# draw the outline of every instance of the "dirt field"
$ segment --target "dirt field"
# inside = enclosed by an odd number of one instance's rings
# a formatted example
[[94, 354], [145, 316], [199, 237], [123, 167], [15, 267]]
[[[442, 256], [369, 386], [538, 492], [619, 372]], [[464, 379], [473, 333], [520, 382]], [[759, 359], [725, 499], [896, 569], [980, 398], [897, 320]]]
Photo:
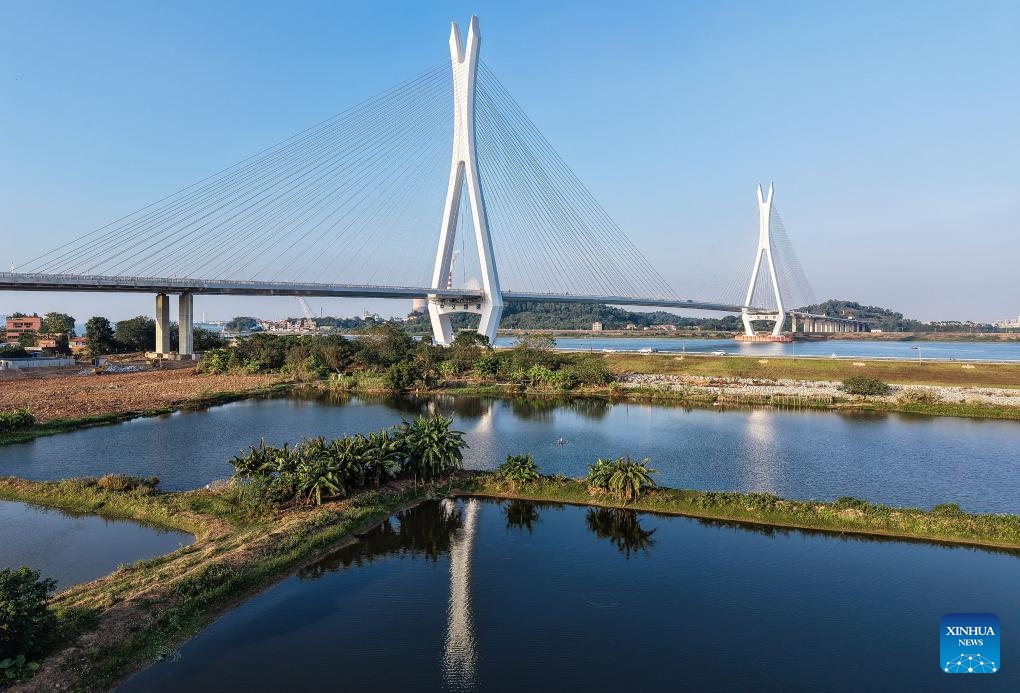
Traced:
[[287, 380], [281, 375], [211, 375], [197, 373], [193, 364], [176, 364], [159, 370], [149, 369], [133, 372], [110, 373], [101, 375], [82, 375], [84, 367], [0, 372], [0, 412], [27, 406], [40, 422], [115, 413], [139, 412], [177, 406], [190, 400], [197, 400], [221, 393], [257, 390]]

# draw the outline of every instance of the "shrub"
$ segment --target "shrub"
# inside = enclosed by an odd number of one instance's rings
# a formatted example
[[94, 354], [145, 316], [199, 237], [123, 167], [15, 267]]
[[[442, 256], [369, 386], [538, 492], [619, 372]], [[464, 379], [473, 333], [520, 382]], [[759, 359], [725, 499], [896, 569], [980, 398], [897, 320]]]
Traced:
[[358, 375], [350, 374], [330, 373], [328, 386], [332, 391], [343, 392], [348, 392], [357, 389], [358, 385]]
[[110, 474], [99, 478], [96, 484], [98, 488], [110, 491], [121, 492], [140, 491], [147, 494], [154, 493], [157, 489], [160, 480], [156, 477], [143, 478], [139, 477], [114, 474]]
[[385, 387], [394, 392], [404, 391], [412, 388], [421, 383], [423, 379], [421, 371], [415, 363], [411, 362], [400, 362], [392, 365], [387, 369], [384, 380]]
[[7, 412], [0, 412], [0, 433], [18, 430], [31, 427], [36, 423], [36, 419], [27, 407]]
[[519, 488], [527, 485], [541, 478], [540, 470], [529, 453], [524, 455], [508, 455], [507, 460], [497, 468], [495, 474], [497, 479], [508, 484], [511, 489], [515, 491]]
[[644, 488], [657, 486], [651, 476], [657, 472], [649, 467], [647, 458], [639, 462], [633, 461], [629, 455], [615, 460], [598, 459], [595, 464], [589, 466], [589, 472], [586, 480], [589, 488], [589, 492], [595, 495], [608, 492], [622, 500], [629, 502], [638, 498]]
[[467, 447], [462, 432], [450, 430], [453, 418], [439, 416], [430, 418], [418, 417], [412, 422], [403, 422], [398, 434], [401, 438], [405, 469], [417, 479], [429, 480], [452, 473], [463, 468], [463, 449]]
[[234, 363], [234, 352], [230, 350], [222, 348], [208, 350], [203, 354], [197, 369], [201, 372], [216, 374], [223, 374], [228, 373]]
[[591, 386], [606, 385], [614, 382], [615, 378], [603, 359], [597, 356], [581, 356], [577, 360], [570, 368], [576, 375], [578, 380], [578, 384]]
[[911, 404], [932, 405], [941, 402], [941, 396], [936, 392], [922, 388], [906, 388], [896, 395], [897, 402], [901, 404]]
[[853, 395], [869, 396], [876, 395], [885, 395], [889, 393], [891, 387], [886, 383], [877, 379], [860, 376], [852, 376], [844, 380], [841, 387], [847, 393]]
[[23, 566], [18, 568], [6, 568], [0, 571], [0, 666], [6, 678], [13, 679], [23, 675], [31, 662], [45, 654], [53, 639], [57, 629], [57, 618], [48, 608], [47, 601], [56, 589], [56, 580], [42, 578], [39, 572]]

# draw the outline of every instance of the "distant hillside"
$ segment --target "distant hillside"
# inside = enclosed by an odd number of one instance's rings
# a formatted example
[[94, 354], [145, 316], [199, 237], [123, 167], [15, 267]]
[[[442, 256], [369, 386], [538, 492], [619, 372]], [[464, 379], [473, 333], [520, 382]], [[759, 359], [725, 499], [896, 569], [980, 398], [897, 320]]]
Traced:
[[[503, 330], [591, 330], [593, 322], [601, 322], [604, 330], [624, 330], [630, 325], [639, 330], [658, 325], [672, 325], [680, 329], [698, 329], [706, 331], [740, 331], [742, 327], [739, 315], [722, 315], [717, 318], [699, 318], [677, 315], [666, 311], [638, 312], [601, 304], [571, 304], [543, 302], [509, 304], [505, 308], [500, 325]], [[826, 316], [861, 319], [870, 323], [873, 328], [887, 332], [935, 332], [997, 331], [991, 326], [948, 321], [927, 323], [904, 317], [902, 313], [876, 306], [868, 306], [852, 301], [831, 299], [822, 303], [806, 306], [798, 310]], [[386, 321], [371, 316], [350, 318], [318, 317], [314, 320], [319, 326], [353, 330], [365, 329]], [[410, 314], [406, 320], [394, 320], [404, 329], [414, 333], [427, 334], [432, 332], [427, 313], [417, 311]], [[450, 316], [455, 330], [477, 327], [479, 317], [473, 314], [455, 313]], [[237, 318], [233, 322], [254, 321], [254, 318]]]
[[853, 318], [868, 321], [874, 329], [893, 332], [900, 331], [917, 332], [934, 330], [934, 325], [903, 317], [902, 313], [875, 306], [866, 306], [853, 301], [831, 299], [822, 303], [804, 307], [802, 311], [832, 317]]
[[[693, 318], [662, 311], [648, 313], [630, 311], [601, 304], [569, 304], [545, 302], [512, 303], [505, 307], [500, 325], [501, 329], [516, 329], [520, 330], [537, 329], [590, 330], [594, 322], [602, 322], [604, 330], [624, 330], [630, 324], [639, 329], [656, 325], [674, 325], [679, 328], [696, 328], [725, 331], [738, 329], [740, 324], [739, 316], [726, 316], [719, 318]], [[476, 326], [478, 319], [475, 315], [455, 314], [451, 317], [456, 330]], [[409, 318], [408, 325], [426, 331], [431, 329], [426, 313], [413, 313]]]

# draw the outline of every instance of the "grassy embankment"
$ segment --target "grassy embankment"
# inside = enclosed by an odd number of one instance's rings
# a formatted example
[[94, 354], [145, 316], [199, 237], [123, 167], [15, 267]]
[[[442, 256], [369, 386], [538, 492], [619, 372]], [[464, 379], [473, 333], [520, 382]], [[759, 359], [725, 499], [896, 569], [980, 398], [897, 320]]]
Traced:
[[832, 502], [786, 500], [770, 494], [700, 491], [664, 488], [647, 489], [635, 502], [626, 503], [606, 494], [592, 496], [583, 480], [547, 476], [513, 491], [489, 473], [468, 476], [455, 487], [459, 495], [552, 502], [636, 510], [717, 520], [849, 534], [874, 535], [1020, 551], [1020, 515], [972, 514], [963, 512], [954, 504], [941, 505], [929, 510], [890, 507], [848, 497]]
[[[364, 493], [321, 506], [253, 513], [237, 487], [161, 494], [104, 490], [84, 481], [34, 482], [0, 477], [0, 499], [24, 501], [74, 511], [128, 518], [195, 534], [196, 543], [169, 554], [122, 567], [103, 579], [70, 588], [54, 597], [53, 605], [63, 621], [64, 647], [46, 660], [36, 677], [20, 688], [27, 690], [91, 690], [107, 688], [149, 662], [172, 653], [176, 645], [201, 630], [218, 615], [300, 567], [345, 544], [392, 513], [442, 491], [442, 487], [410, 489], [406, 484]], [[950, 504], [929, 510], [891, 508], [853, 499], [832, 502], [788, 501], [770, 495], [652, 489], [628, 505], [606, 495], [592, 497], [582, 480], [544, 477], [512, 493], [490, 473], [469, 473], [451, 487], [454, 494], [603, 506], [773, 526], [953, 543], [1020, 551], [1020, 516], [966, 514]]]
[[246, 390], [203, 393], [192, 396], [176, 404], [124, 412], [115, 412], [75, 418], [62, 418], [37, 423], [31, 427], [0, 433], [0, 446], [27, 441], [37, 438], [98, 426], [113, 424], [137, 418], [165, 415], [178, 411], [200, 410], [209, 407], [258, 396], [284, 393], [294, 387], [294, 383], [278, 383], [267, 387], [261, 386]]
[[69, 588], [54, 597], [52, 604], [60, 619], [64, 646], [45, 661], [37, 676], [19, 688], [26, 690], [105, 690], [128, 674], [173, 651], [176, 644], [192, 636], [227, 609], [307, 563], [339, 547], [399, 509], [419, 501], [427, 493], [424, 487], [416, 491], [399, 485], [377, 492], [368, 492], [317, 508], [305, 507], [254, 515], [246, 511], [243, 495], [233, 488], [154, 494], [107, 491], [79, 480], [36, 482], [0, 477], [0, 499], [22, 501], [78, 512], [133, 519], [156, 526], [195, 534], [195, 543], [166, 555], [124, 566], [101, 580]]

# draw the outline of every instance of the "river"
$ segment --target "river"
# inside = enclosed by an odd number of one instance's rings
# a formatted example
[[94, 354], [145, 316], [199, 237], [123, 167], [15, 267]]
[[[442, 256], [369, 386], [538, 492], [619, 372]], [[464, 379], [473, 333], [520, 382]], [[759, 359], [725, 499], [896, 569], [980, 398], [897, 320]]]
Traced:
[[[622, 511], [539, 504], [462, 501], [431, 502], [397, 515], [354, 545], [300, 572], [228, 613], [167, 658], [129, 680], [120, 691], [240, 690], [467, 691], [778, 690], [961, 690], [962, 682], [940, 670], [939, 621], [946, 612], [978, 610], [998, 614], [1003, 634], [1020, 632], [1020, 613], [1016, 601], [1020, 562], [1015, 554], [927, 544], [775, 530]], [[996, 662], [1003, 670], [966, 683], [986, 691], [1020, 690], [1020, 665]], [[1017, 649], [1006, 646], [1002, 657], [1015, 657]]]
[[700, 409], [628, 403], [611, 404], [602, 399], [494, 399], [445, 396], [426, 398], [367, 399], [314, 396], [247, 400], [202, 410], [141, 419], [48, 437], [0, 448], [0, 474], [33, 479], [53, 479], [114, 473], [159, 477], [165, 490], [197, 488], [233, 473], [227, 460], [261, 437], [275, 445], [317, 435], [330, 437], [385, 428], [420, 413], [437, 411], [456, 417], [456, 428], [467, 433], [466, 467], [490, 470], [512, 453], [531, 453], [545, 473], [581, 476], [596, 458], [629, 454], [649, 458], [662, 485], [709, 490], [771, 492], [788, 498], [828, 500], [847, 495], [892, 505], [926, 507], [953, 501], [969, 512], [1020, 512], [1020, 426], [1017, 422], [883, 413], [853, 413], [769, 409]]
[[[981, 361], [1020, 361], [1020, 340], [998, 342], [940, 341], [913, 340], [907, 341], [832, 340], [802, 341], [787, 343], [744, 343], [729, 339], [700, 339], [661, 337], [556, 337], [556, 348], [574, 351], [597, 351], [612, 350], [624, 352], [650, 348], [663, 353], [678, 353], [707, 354], [722, 351], [729, 355], [757, 357], [817, 357], [903, 359]], [[507, 347], [515, 343], [515, 338], [502, 337], [497, 339], [496, 346]]]

